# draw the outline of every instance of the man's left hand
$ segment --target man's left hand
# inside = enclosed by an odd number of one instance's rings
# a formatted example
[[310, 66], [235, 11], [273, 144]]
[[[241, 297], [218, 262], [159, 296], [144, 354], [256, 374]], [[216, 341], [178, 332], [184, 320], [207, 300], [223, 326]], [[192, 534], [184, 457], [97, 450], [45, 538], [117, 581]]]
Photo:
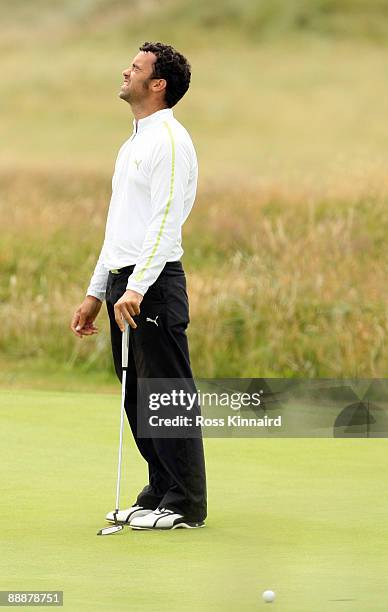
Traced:
[[115, 319], [122, 333], [125, 329], [124, 318], [132, 328], [136, 330], [137, 326], [132, 317], [136, 315], [140, 314], [140, 304], [143, 299], [142, 295], [132, 290], [127, 290], [115, 304], [114, 307]]

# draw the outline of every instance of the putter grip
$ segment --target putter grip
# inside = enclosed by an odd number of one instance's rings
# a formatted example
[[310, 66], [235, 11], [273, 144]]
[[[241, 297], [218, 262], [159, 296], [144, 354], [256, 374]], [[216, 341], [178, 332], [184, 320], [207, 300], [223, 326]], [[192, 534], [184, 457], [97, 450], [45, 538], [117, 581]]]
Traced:
[[123, 332], [122, 333], [122, 366], [123, 368], [128, 366], [128, 360], [129, 338], [129, 325], [127, 321], [125, 321], [125, 327]]

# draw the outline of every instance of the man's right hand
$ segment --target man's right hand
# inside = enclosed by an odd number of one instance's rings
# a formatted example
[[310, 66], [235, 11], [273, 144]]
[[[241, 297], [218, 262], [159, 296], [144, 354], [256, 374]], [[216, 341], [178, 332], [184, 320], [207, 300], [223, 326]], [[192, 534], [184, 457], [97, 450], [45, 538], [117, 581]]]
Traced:
[[98, 333], [98, 328], [93, 324], [102, 306], [102, 302], [98, 299], [92, 296], [87, 296], [82, 303], [77, 309], [74, 314], [70, 326], [70, 328], [76, 336], [81, 337], [91, 335]]

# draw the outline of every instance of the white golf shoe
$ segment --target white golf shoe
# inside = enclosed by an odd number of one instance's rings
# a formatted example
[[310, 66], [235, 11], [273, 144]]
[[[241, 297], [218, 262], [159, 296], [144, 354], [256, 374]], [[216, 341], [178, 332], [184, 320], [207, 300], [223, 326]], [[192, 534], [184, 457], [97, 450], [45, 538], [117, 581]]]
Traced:
[[143, 517], [153, 512], [153, 509], [147, 509], [139, 505], [134, 505], [127, 509], [119, 510], [115, 519], [114, 515], [114, 511], [109, 512], [106, 516], [106, 520], [110, 522], [116, 522], [120, 524], [129, 524], [132, 519], [136, 517]]
[[175, 513], [171, 510], [163, 508], [159, 509], [159, 508], [146, 515], [134, 517], [130, 521], [130, 527], [135, 530], [170, 530], [180, 528], [190, 529], [204, 527], [205, 525], [203, 521], [199, 522], [190, 522], [186, 520], [184, 516], [178, 513]]

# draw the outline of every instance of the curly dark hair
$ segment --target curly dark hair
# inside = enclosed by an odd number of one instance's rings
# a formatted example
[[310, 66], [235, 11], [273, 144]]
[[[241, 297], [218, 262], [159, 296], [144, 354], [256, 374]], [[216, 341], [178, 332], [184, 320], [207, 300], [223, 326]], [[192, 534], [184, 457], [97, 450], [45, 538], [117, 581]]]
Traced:
[[188, 90], [191, 78], [191, 67], [187, 59], [180, 53], [171, 46], [158, 42], [146, 42], [138, 49], [141, 51], [154, 53], [157, 59], [154, 64], [154, 72], [151, 78], [162, 78], [166, 80], [167, 84], [165, 92], [165, 102], [169, 108], [173, 107], [183, 96]]

